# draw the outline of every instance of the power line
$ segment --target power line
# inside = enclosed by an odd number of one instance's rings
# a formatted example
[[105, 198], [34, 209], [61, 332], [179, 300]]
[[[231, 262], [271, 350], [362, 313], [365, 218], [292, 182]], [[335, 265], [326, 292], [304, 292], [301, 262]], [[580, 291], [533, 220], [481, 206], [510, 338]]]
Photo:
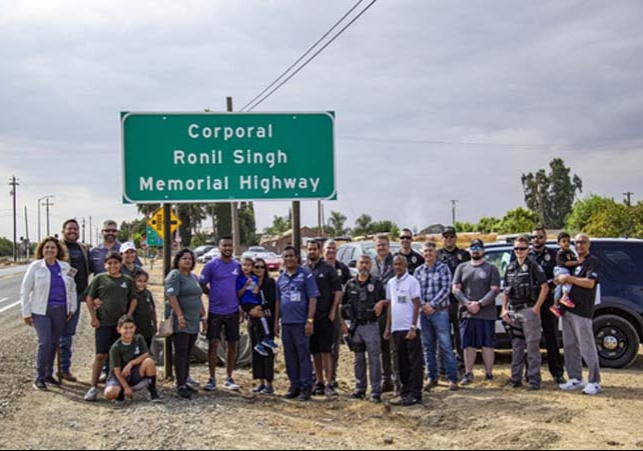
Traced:
[[365, 0], [360, 0], [345, 14], [320, 38], [303, 54], [289, 67], [282, 73], [269, 85], [249, 102], [244, 106], [239, 111], [244, 111], [247, 107], [253, 103], [277, 83], [291, 70], [300, 62], [341, 23], [348, 16]]
[[245, 111], [251, 111], [261, 104], [271, 96], [285, 84], [301, 71], [305, 67], [334, 41], [340, 36], [368, 10], [375, 4], [377, 0], [372, 0], [365, 8], [337, 33], [323, 46], [309, 58], [296, 70], [284, 80], [271, 90], [267, 94], [251, 107]]

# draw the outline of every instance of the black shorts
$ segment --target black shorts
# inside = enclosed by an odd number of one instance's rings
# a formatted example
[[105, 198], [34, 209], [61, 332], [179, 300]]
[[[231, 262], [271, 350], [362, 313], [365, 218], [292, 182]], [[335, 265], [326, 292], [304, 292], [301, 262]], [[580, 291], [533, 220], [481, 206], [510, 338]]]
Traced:
[[232, 313], [234, 314], [224, 316], [224, 315], [209, 314], [208, 321], [207, 340], [220, 340], [222, 332], [225, 332], [225, 340], [230, 343], [237, 343], [240, 339], [240, 326], [239, 322], [240, 318], [239, 312]]
[[253, 309], [257, 307], [261, 307], [261, 305], [260, 304], [256, 304], [244, 303], [246, 304], [241, 304], [241, 307], [243, 311], [247, 314], [249, 314]]
[[312, 355], [323, 354], [331, 354], [334, 340], [334, 333], [335, 325], [327, 318], [320, 320], [315, 320], [314, 325], [314, 332], [310, 340], [310, 351]]
[[[147, 380], [144, 380], [140, 373], [140, 365], [138, 365], [133, 367], [131, 372], [129, 376], [125, 378], [129, 387], [133, 390], [140, 389], [147, 385]], [[120, 383], [113, 373], [108, 379], [106, 383], [106, 387], [115, 386], [122, 388]]]
[[95, 330], [95, 342], [96, 354], [108, 354], [112, 346], [120, 337], [116, 326], [101, 326]]

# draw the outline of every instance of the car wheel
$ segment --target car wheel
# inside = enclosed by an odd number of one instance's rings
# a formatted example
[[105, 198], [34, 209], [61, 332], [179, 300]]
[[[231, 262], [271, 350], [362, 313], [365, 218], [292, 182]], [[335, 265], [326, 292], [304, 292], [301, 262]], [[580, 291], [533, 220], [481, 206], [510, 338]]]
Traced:
[[601, 366], [609, 368], [624, 368], [630, 365], [636, 358], [638, 354], [640, 343], [638, 334], [634, 327], [625, 319], [616, 315], [605, 315], [594, 318], [593, 325], [594, 333]]

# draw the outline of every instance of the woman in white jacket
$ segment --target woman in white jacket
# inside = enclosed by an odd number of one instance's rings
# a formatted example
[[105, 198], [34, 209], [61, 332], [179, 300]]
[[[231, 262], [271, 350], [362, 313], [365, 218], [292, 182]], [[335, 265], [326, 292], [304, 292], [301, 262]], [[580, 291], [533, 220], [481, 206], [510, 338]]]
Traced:
[[53, 367], [56, 348], [66, 322], [73, 314], [77, 308], [76, 288], [74, 278], [74, 271], [67, 262], [67, 253], [63, 244], [53, 237], [47, 237], [40, 242], [36, 251], [36, 260], [29, 267], [23, 279], [21, 290], [21, 306], [22, 314], [25, 324], [35, 328], [38, 338], [38, 348], [36, 361], [37, 377], [33, 385], [37, 390], [47, 390], [47, 383], [56, 386], [61, 385], [53, 376]]

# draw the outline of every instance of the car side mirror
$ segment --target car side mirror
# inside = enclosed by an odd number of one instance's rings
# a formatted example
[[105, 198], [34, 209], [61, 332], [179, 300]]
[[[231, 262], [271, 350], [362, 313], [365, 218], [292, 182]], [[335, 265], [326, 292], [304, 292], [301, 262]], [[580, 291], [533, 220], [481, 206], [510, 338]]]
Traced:
[[356, 268], [357, 261], [355, 260], [351, 260], [348, 264], [349, 267], [352, 268]]

